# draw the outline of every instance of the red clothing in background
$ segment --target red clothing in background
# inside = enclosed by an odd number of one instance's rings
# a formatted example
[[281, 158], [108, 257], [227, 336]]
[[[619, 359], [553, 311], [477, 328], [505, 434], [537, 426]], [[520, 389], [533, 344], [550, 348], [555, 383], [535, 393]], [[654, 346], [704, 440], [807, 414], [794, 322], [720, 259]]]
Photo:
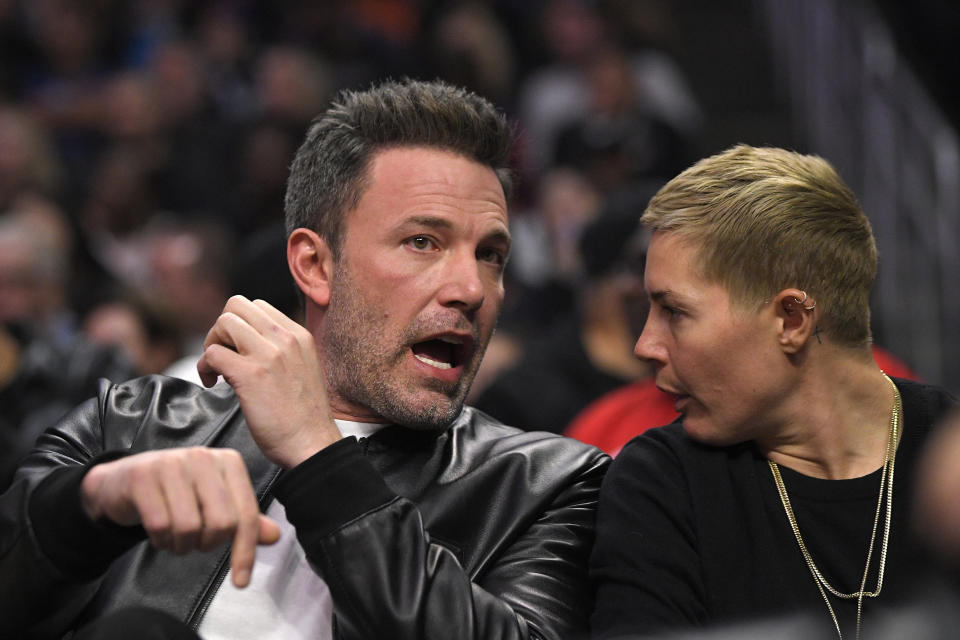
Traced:
[[598, 447], [611, 455], [616, 455], [625, 443], [649, 428], [669, 424], [679, 415], [673, 408], [674, 397], [657, 389], [653, 377], [627, 385], [608, 393], [589, 405], [572, 420], [563, 434]]

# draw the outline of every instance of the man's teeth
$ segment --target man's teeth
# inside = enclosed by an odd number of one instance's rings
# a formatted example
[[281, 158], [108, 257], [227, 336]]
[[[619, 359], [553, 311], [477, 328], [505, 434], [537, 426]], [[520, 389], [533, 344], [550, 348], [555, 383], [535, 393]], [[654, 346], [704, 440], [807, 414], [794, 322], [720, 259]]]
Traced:
[[448, 362], [443, 362], [434, 360], [426, 356], [418, 354], [414, 354], [415, 357], [422, 362], [439, 369], [449, 369], [453, 366]]
[[441, 336], [435, 339], [450, 344], [459, 345], [463, 343], [463, 339], [444, 336]]

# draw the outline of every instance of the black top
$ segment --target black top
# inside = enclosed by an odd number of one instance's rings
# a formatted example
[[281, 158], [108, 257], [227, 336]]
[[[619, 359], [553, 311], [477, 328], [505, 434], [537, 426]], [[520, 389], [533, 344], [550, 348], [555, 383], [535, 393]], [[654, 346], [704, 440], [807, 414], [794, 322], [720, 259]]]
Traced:
[[[597, 541], [591, 561], [591, 576], [597, 586], [597, 602], [592, 621], [594, 638], [605, 638], [804, 610], [822, 616], [832, 626], [827, 608], [800, 551], [779, 496], [768, 463], [750, 443], [724, 448], [704, 446], [685, 436], [680, 422], [647, 432], [629, 442], [615, 460], [603, 484], [597, 527]], [[851, 480], [817, 479], [780, 467], [804, 541], [819, 569], [833, 586], [844, 592], [857, 591], [862, 576], [880, 488], [882, 470]], [[935, 565], [924, 546], [913, 536], [909, 522], [909, 500], [916, 461], [935, 421], [955, 402], [942, 389], [896, 379], [903, 401], [903, 434], [896, 458], [892, 525], [883, 587], [879, 599], [864, 598], [864, 616], [907, 597], [918, 575]], [[855, 625], [857, 601], [829, 597], [842, 627]], [[882, 513], [872, 565], [877, 566], [883, 531]], [[866, 582], [868, 591], [876, 586], [876, 569]]]

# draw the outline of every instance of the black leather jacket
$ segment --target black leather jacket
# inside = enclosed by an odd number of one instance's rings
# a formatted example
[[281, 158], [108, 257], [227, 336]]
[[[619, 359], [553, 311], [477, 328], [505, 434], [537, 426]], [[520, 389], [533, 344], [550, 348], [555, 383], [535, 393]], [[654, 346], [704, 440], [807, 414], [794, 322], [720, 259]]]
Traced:
[[243, 454], [263, 510], [275, 496], [281, 501], [311, 564], [330, 585], [337, 638], [576, 638], [584, 636], [591, 604], [585, 567], [594, 535], [594, 516], [600, 482], [610, 460], [600, 451], [566, 438], [509, 428], [468, 407], [449, 428], [436, 433], [391, 426], [360, 442], [347, 437], [284, 474], [258, 452], [231, 389], [213, 392], [170, 378], [147, 377], [116, 386], [103, 381], [98, 398], [80, 406], [41, 438], [0, 503], [0, 637], [58, 637], [106, 611], [139, 603], [166, 610], [197, 627], [228, 568], [228, 545], [217, 551], [176, 556], [150, 547], [141, 528], [94, 522], [85, 516], [78, 497], [79, 482], [92, 463], [114, 456], [166, 447], [199, 445], [236, 448]]

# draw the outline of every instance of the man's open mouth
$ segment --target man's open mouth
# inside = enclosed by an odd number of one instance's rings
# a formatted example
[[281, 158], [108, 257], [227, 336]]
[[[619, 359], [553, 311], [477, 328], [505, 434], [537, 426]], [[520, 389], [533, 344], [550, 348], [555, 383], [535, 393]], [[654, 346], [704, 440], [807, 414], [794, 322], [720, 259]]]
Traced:
[[414, 357], [425, 364], [441, 370], [451, 369], [462, 365], [467, 359], [473, 340], [467, 337], [443, 335], [411, 345]]

